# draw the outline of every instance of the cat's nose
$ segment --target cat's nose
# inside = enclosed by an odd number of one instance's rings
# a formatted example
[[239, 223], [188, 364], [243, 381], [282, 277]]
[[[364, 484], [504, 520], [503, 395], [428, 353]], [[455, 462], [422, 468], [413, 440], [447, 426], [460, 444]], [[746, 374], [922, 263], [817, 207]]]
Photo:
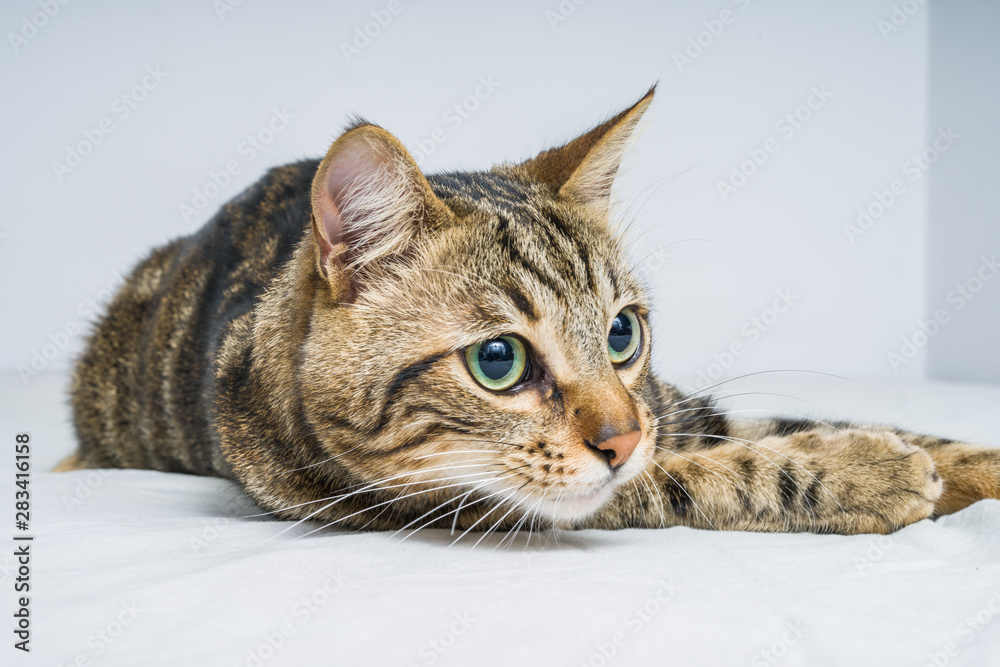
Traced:
[[627, 461], [634, 451], [641, 438], [641, 431], [637, 429], [622, 433], [616, 433], [614, 429], [605, 428], [601, 430], [602, 441], [592, 447], [605, 457], [612, 469], [616, 469]]

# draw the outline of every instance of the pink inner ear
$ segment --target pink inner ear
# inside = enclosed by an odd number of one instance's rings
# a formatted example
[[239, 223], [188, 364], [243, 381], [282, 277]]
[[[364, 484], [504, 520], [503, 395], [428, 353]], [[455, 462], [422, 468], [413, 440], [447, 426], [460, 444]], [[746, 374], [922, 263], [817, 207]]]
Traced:
[[325, 267], [328, 256], [335, 246], [342, 243], [350, 245], [346, 206], [348, 196], [360, 194], [356, 191], [358, 184], [369, 181], [378, 168], [378, 157], [373, 149], [364, 141], [356, 141], [339, 152], [329, 164], [325, 175], [324, 186], [318, 194], [318, 221], [321, 227], [318, 231], [323, 266]]
[[342, 237], [342, 226], [340, 212], [329, 196], [328, 192], [323, 191], [318, 198], [318, 209], [315, 224], [319, 226], [313, 230], [321, 253], [321, 265], [325, 274], [327, 260], [336, 242], [331, 240]]
[[351, 131], [339, 139], [331, 149], [320, 176], [314, 183], [313, 201], [317, 235], [324, 273], [335, 263], [356, 273], [365, 268], [389, 267], [382, 261], [399, 254], [410, 244], [417, 232], [424, 205], [422, 177], [403, 147], [395, 145], [392, 136], [377, 128], [363, 127]]

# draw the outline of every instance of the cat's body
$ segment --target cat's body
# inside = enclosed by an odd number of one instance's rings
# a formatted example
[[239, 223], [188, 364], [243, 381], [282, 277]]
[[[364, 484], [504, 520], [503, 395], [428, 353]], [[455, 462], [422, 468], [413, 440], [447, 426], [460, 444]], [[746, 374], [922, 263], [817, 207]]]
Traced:
[[262, 506], [284, 518], [309, 518], [359, 530], [451, 525], [479, 529], [532, 524], [605, 527], [684, 525], [733, 529], [885, 532], [925, 517], [955, 511], [982, 497], [1000, 497], [1000, 451], [890, 430], [783, 420], [737, 423], [716, 412], [706, 396], [687, 397], [649, 374], [648, 301], [626, 263], [623, 243], [609, 229], [607, 198], [626, 141], [653, 94], [575, 141], [518, 166], [500, 166], [488, 172], [423, 176], [399, 143], [383, 129], [361, 123], [348, 129], [322, 161], [305, 161], [272, 170], [196, 233], [158, 249], [136, 269], [95, 332], [77, 368], [72, 394], [80, 450], [60, 468], [134, 467], [234, 478]]

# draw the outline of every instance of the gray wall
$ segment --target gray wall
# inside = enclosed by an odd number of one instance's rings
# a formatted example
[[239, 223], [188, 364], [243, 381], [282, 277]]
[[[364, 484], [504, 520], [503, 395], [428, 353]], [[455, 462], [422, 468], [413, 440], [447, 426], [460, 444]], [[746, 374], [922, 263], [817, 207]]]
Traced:
[[929, 136], [937, 127], [951, 125], [962, 137], [929, 171], [928, 314], [944, 311], [948, 320], [929, 341], [927, 367], [929, 377], [954, 380], [1000, 381], [1000, 274], [983, 263], [983, 258], [1000, 260], [1000, 40], [1000, 3], [995, 0], [953, 0], [933, 3], [930, 18], [930, 75]]
[[[408, 2], [380, 29], [371, 12], [384, 20], [388, 1], [241, 3], [231, 13], [216, 14], [217, 3], [106, 2], [64, 4], [23, 43], [0, 54], [2, 80], [15, 94], [0, 110], [5, 136], [0, 178], [4, 185], [4, 215], [0, 222], [0, 308], [7, 315], [0, 336], [0, 369], [64, 375], [83, 343], [83, 332], [124, 273], [155, 245], [196, 229], [223, 203], [275, 164], [322, 154], [353, 111], [394, 131], [412, 151], [424, 150], [427, 170], [474, 168], [521, 158], [573, 135], [633, 100], [659, 78], [659, 94], [618, 186], [624, 205], [643, 201], [657, 183], [678, 176], [641, 206], [633, 228], [635, 262], [654, 290], [655, 365], [669, 379], [716, 377], [773, 369], [809, 369], [853, 377], [924, 378], [930, 354], [935, 377], [1000, 378], [995, 342], [1000, 280], [991, 285], [905, 360], [906, 342], [925, 335], [919, 326], [956, 281], [968, 278], [982, 252], [1000, 250], [996, 221], [986, 213], [987, 190], [996, 180], [996, 10], [984, 2], [935, 5], [938, 26], [929, 27], [931, 11], [916, 0], [589, 2], [519, 0], [498, 4]], [[938, 126], [950, 122], [963, 136], [926, 174], [921, 171], [861, 235], [850, 233], [861, 207], [873, 209]], [[41, 11], [35, 0], [14, 0], [0, 4], [0, 27], [17, 34]], [[739, 167], [753, 171], [736, 192], [722, 197], [719, 188]], [[54, 169], [76, 145], [89, 151], [68, 174]], [[355, 54], [344, 52], [365, 28], [377, 33]], [[934, 179], [932, 242], [928, 244], [927, 189]], [[776, 148], [758, 168], [748, 161], [768, 144]], [[247, 151], [246, 138], [268, 133], [262, 150]], [[912, 6], [913, 14], [890, 20], [900, 5]], [[475, 107], [456, 123], [455, 104]], [[288, 109], [290, 122], [274, 118], [274, 110]]]

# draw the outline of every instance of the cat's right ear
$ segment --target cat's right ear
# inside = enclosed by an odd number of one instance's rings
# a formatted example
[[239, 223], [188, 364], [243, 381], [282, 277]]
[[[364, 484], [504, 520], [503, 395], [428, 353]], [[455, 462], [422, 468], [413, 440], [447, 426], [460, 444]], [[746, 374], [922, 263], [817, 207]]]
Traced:
[[319, 167], [313, 181], [311, 197], [313, 230], [316, 244], [318, 268], [326, 279], [339, 291], [348, 288], [342, 298], [351, 299], [357, 292], [366, 274], [376, 274], [380, 268], [388, 268], [405, 257], [422, 231], [452, 214], [435, 195], [413, 158], [391, 133], [375, 125], [359, 122], [348, 129], [333, 143]]
[[607, 210], [612, 186], [620, 164], [638, 124], [652, 101], [657, 86], [653, 85], [636, 103], [580, 136], [561, 146], [543, 152], [518, 166], [531, 178], [547, 186], [557, 196], [581, 205], [593, 205]]

